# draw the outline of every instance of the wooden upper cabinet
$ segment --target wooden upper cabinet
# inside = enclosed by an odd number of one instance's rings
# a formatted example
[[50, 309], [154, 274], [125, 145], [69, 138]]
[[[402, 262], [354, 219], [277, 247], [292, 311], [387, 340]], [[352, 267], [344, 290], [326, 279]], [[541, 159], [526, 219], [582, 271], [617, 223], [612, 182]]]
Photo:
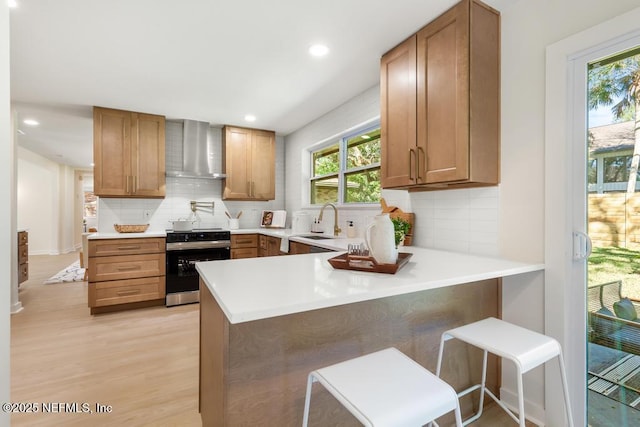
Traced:
[[390, 188], [409, 185], [417, 183], [415, 164], [417, 154], [416, 113], [416, 36], [414, 35], [383, 56], [381, 60], [381, 139], [383, 143], [381, 147], [381, 178], [383, 187]]
[[165, 118], [160, 116], [98, 107], [94, 107], [94, 192], [101, 197], [120, 197], [161, 198], [165, 196]]
[[[385, 167], [382, 168], [382, 185], [386, 188], [407, 188], [414, 190], [497, 185], [499, 180], [500, 113], [499, 108], [500, 86], [500, 18], [498, 12], [476, 0], [464, 0], [424, 27], [415, 36], [416, 77], [415, 82], [416, 124], [404, 126], [409, 132], [415, 128], [416, 140], [412, 149], [409, 143], [398, 143], [392, 136], [400, 133], [395, 128], [409, 115], [395, 103], [382, 99], [382, 164], [393, 165], [397, 170], [386, 167], [392, 172], [385, 176]], [[405, 94], [407, 88], [401, 87], [402, 93], [385, 78], [385, 57], [403, 46], [410, 50], [410, 39], [382, 57], [381, 88], [387, 99], [400, 98], [409, 106], [410, 95]], [[401, 167], [402, 162], [408, 163], [406, 175], [402, 180]]]
[[271, 131], [225, 126], [222, 132], [223, 165], [226, 176], [224, 185], [223, 200], [275, 200], [275, 133]]

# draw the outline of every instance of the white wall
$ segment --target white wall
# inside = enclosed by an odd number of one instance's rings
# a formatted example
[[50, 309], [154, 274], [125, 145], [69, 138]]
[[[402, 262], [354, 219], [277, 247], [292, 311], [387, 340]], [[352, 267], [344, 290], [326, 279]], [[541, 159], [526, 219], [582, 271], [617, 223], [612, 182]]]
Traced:
[[[282, 137], [276, 136], [276, 199], [271, 201], [222, 201], [222, 180], [179, 178], [166, 178], [166, 198], [159, 199], [100, 198], [98, 210], [98, 232], [114, 232], [113, 224], [150, 224], [149, 230], [162, 231], [171, 228], [170, 220], [187, 219], [191, 213], [190, 200], [208, 202], [213, 201], [215, 205], [213, 212], [209, 210], [198, 210], [200, 221], [198, 228], [219, 227], [228, 228], [228, 222], [225, 210], [235, 217], [241, 210], [240, 228], [259, 228], [261, 211], [265, 209], [284, 209], [284, 142]], [[166, 129], [166, 163], [168, 168], [181, 167], [180, 154], [182, 143], [182, 122], [167, 122]], [[221, 127], [209, 127], [208, 137], [214, 148], [214, 172], [222, 172], [221, 137]], [[148, 220], [144, 217], [145, 210], [152, 214]]]
[[[0, 283], [4, 284], [0, 288], [0, 402], [10, 402], [10, 317], [11, 293], [11, 267], [13, 247], [12, 235], [14, 235], [16, 230], [12, 212], [14, 203], [12, 194], [14, 182], [13, 171], [13, 140], [11, 134], [9, 59], [9, 10], [6, 2], [0, 2], [0, 157], [2, 164], [0, 168], [0, 220], [4, 226], [0, 228]], [[10, 418], [8, 413], [0, 410], [0, 425], [6, 426], [10, 425]]]
[[79, 241], [75, 241], [74, 234], [75, 207], [74, 198], [74, 170], [68, 167], [51, 161], [22, 147], [17, 147], [17, 229], [26, 229], [29, 233], [29, 255], [57, 254], [71, 252], [77, 248]]

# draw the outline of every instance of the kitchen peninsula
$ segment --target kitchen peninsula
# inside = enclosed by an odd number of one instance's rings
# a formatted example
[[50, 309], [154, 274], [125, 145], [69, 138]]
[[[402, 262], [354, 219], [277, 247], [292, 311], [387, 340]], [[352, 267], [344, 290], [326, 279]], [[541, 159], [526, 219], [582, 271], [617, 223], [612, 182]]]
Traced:
[[[544, 270], [541, 265], [413, 247], [402, 249], [413, 254], [411, 261], [394, 275], [333, 269], [327, 261], [337, 253], [324, 253], [197, 263], [201, 292], [200, 319], [200, 409], [204, 426], [259, 425], [301, 425], [307, 374], [314, 369], [387, 347], [394, 346], [434, 372], [440, 336], [447, 329], [490, 316], [500, 316], [500, 277]], [[469, 355], [475, 359], [482, 355], [468, 354], [464, 347], [452, 345], [444, 369], [454, 387], [469, 385], [478, 372], [469, 370]], [[315, 392], [310, 419], [310, 425], [335, 425], [337, 419], [344, 419], [348, 424], [350, 415], [318, 387]], [[496, 388], [498, 363], [495, 359], [491, 362], [490, 387]]]

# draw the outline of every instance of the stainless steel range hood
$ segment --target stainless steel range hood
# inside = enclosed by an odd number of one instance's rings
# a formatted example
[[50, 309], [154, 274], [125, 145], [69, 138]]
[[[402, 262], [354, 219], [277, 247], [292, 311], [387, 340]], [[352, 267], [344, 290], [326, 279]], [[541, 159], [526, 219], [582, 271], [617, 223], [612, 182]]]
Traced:
[[208, 137], [209, 123], [190, 120], [184, 120], [183, 129], [182, 152], [183, 157], [182, 166], [182, 170], [166, 170], [166, 176], [171, 177], [195, 178], [214, 179], [222, 179], [227, 175], [214, 172], [214, 150], [212, 142]]

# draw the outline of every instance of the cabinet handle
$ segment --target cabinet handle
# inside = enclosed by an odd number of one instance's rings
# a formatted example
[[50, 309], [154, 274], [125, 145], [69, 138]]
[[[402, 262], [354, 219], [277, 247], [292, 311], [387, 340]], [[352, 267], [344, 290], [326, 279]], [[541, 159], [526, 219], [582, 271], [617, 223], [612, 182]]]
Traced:
[[130, 176], [126, 176], [126, 184], [125, 193], [129, 194], [130, 192], [129, 187], [130, 189]]
[[253, 240], [251, 239], [237, 239], [236, 242], [239, 243], [252, 243]]
[[126, 296], [138, 294], [140, 293], [140, 290], [138, 289], [132, 289], [134, 290], [130, 290], [118, 291], [117, 294], [119, 296]]
[[410, 149], [409, 152], [409, 179], [413, 181], [415, 179], [412, 175], [412, 155], [413, 153], [414, 158], [416, 154], [414, 149]]
[[421, 169], [420, 168], [420, 160], [419, 162], [420, 156], [420, 152], [422, 152], [425, 160], [425, 172], [426, 170], [426, 155], [424, 149], [418, 145], [417, 150], [416, 161], [417, 179], [421, 181], [422, 177], [420, 173]]
[[128, 266], [117, 267], [117, 270], [120, 271], [127, 271], [140, 270], [142, 266], [138, 265], [136, 266]]
[[137, 193], [138, 189], [138, 176], [134, 176], [132, 177], [133, 183], [133, 189], [132, 193], [134, 194]]
[[249, 197], [251, 194], [251, 184], [248, 180], [247, 183], [247, 193]]
[[141, 246], [139, 245], [127, 245], [125, 246], [118, 246], [117, 250], [134, 250], [141, 249]]

